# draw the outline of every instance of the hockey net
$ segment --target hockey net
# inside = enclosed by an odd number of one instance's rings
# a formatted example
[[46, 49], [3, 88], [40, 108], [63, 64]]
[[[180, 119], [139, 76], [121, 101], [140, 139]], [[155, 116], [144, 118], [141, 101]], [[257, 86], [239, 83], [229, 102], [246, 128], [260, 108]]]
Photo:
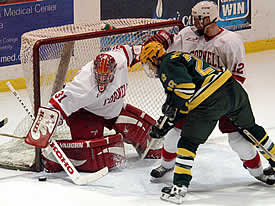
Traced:
[[[29, 98], [35, 115], [39, 106], [47, 106], [49, 100], [52, 95], [63, 87], [64, 83], [71, 81], [81, 67], [96, 57], [99, 52], [106, 51], [116, 45], [141, 45], [147, 37], [154, 34], [161, 29], [174, 33], [178, 32], [183, 26], [182, 22], [175, 20], [164, 20], [137, 18], [139, 19], [116, 19], [103, 21], [99, 21], [88, 24], [75, 24], [37, 30], [25, 33], [22, 37], [21, 42], [21, 63], [24, 73]], [[165, 99], [163, 89], [158, 79], [149, 79], [142, 70], [140, 64], [136, 64], [131, 68], [129, 68], [129, 85], [126, 97], [126, 103], [129, 103], [141, 109], [156, 119], [161, 115], [161, 106]], [[0, 152], [0, 166], [24, 170], [40, 170], [40, 149], [27, 146], [21, 139], [7, 144], [6, 153]], [[16, 128], [14, 134], [20, 136], [25, 136], [31, 126], [32, 120], [27, 115], [19, 124]], [[53, 138], [60, 139], [71, 139], [69, 128], [65, 124], [57, 129]], [[110, 30], [103, 30], [110, 25], [114, 28]]]

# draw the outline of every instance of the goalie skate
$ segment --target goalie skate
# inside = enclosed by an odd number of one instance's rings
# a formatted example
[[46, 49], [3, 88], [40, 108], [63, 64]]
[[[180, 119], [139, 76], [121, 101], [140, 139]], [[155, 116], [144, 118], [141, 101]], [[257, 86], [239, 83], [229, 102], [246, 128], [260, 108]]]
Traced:
[[162, 200], [174, 203], [179, 204], [183, 203], [184, 200], [187, 192], [187, 188], [185, 186], [181, 185], [174, 185], [171, 187], [164, 187], [161, 192], [161, 196], [160, 199], [162, 199]]

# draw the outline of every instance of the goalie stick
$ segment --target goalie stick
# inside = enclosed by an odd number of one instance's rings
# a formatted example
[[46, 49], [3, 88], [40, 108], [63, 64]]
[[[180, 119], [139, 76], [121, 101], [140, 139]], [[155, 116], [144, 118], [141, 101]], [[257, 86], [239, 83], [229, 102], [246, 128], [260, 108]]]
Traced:
[[7, 125], [8, 119], [9, 118], [6, 118], [1, 121], [0, 122], [0, 128], [4, 126], [6, 123]]
[[[88, 175], [80, 175], [79, 173], [69, 159], [62, 150], [53, 138], [52, 139], [51, 137], [50, 142], [48, 147], [50, 147], [51, 151], [56, 158], [59, 163], [63, 168], [64, 170], [76, 185], [84, 185], [97, 180], [105, 176], [108, 172], [108, 167], [105, 167], [98, 171]], [[34, 122], [35, 118], [25, 104], [23, 100], [19, 95], [15, 89], [13, 87], [10, 82], [7, 82], [6, 84], [23, 107], [27, 114], [31, 117]]]
[[5, 136], [15, 138], [24, 140], [25, 138], [26, 137], [18, 136], [14, 135], [5, 133], [0, 133], [0, 136]]

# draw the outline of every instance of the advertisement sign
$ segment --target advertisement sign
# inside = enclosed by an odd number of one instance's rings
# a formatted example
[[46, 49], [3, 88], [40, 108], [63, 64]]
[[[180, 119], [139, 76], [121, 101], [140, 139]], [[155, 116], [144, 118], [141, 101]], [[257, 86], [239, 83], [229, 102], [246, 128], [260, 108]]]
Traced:
[[0, 4], [0, 67], [5, 66], [20, 64], [20, 55], [21, 35], [26, 32], [33, 30], [49, 27], [59, 26], [67, 24], [72, 24], [74, 18], [73, 11], [73, 0], [40, 0], [38, 1], [25, 1], [20, 3], [12, 4]]
[[218, 0], [219, 15], [219, 19], [218, 24], [223, 27], [229, 30], [235, 31], [237, 30], [250, 29], [251, 27], [251, 0]]
[[[171, 0], [142, 0], [134, 2], [134, 5], [131, 4], [132, 0], [111, 0], [105, 1], [101, 0], [101, 19], [128, 18], [137, 18], [142, 17], [147, 18], [172, 19], [178, 19], [182, 21], [185, 26], [192, 25], [191, 9], [194, 5], [201, 1], [195, 0], [173, 0], [171, 4]], [[251, 0], [214, 0], [218, 7], [219, 15], [217, 23], [220, 26], [233, 31], [247, 29], [251, 29]]]

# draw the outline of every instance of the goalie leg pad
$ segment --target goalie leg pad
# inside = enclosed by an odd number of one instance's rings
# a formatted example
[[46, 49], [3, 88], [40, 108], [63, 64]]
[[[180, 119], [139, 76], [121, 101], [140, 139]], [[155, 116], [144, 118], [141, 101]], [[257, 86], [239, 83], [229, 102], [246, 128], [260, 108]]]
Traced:
[[[125, 152], [123, 140], [123, 136], [119, 133], [117, 134], [103, 137], [94, 139], [86, 140], [78, 140], [74, 141], [66, 140], [61, 140], [57, 141], [58, 145], [59, 145], [70, 160], [77, 170], [85, 172], [95, 172], [105, 167], [106, 166], [110, 169], [114, 168], [119, 167], [125, 162]], [[46, 159], [46, 153], [43, 153], [45, 162], [45, 167], [49, 170], [53, 172], [60, 171], [60, 165], [57, 164], [55, 159], [48, 155]]]
[[[132, 144], [136, 149], [139, 155], [147, 148], [152, 138], [148, 135], [148, 133], [152, 125], [155, 124], [155, 120], [147, 114], [141, 110], [129, 104], [128, 104], [126, 105], [125, 105], [120, 114], [117, 120], [114, 125], [115, 130], [123, 134], [124, 138], [124, 141], [129, 144]], [[160, 158], [161, 154], [162, 143], [157, 142], [159, 146], [155, 145], [156, 147], [151, 150], [150, 152], [150, 149], [146, 158]]]

